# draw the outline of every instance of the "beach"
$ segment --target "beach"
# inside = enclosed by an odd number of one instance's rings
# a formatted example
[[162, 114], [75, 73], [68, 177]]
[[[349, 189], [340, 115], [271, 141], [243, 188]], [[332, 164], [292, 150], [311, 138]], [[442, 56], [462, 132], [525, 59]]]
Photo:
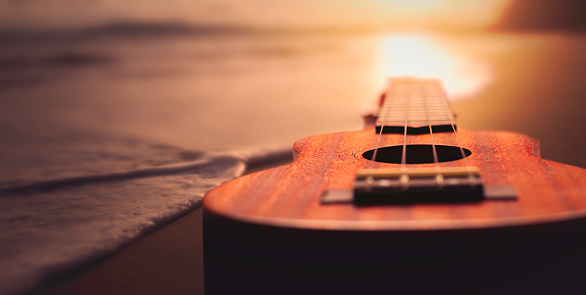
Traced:
[[[154, 33], [152, 28], [132, 31], [103, 27], [90, 32], [4, 37], [0, 53], [0, 192], [1, 213], [0, 264], [3, 279], [11, 282], [2, 293], [27, 293], [37, 291], [60, 293], [86, 293], [117, 290], [121, 294], [139, 289], [142, 294], [171, 290], [175, 293], [200, 293], [203, 289], [203, 266], [201, 236], [201, 201], [206, 191], [245, 172], [246, 164], [262, 163], [263, 168], [289, 161], [293, 141], [315, 134], [362, 129], [362, 115], [373, 106], [389, 75], [436, 76], [444, 81], [460, 128], [479, 130], [505, 130], [526, 134], [541, 141], [541, 157], [586, 168], [586, 158], [580, 154], [586, 147], [584, 108], [586, 103], [586, 62], [582, 56], [586, 48], [586, 36], [578, 33], [539, 33], [433, 34], [417, 32], [275, 32], [170, 30]], [[410, 67], [418, 60], [417, 49], [424, 56], [432, 56], [429, 62]]]

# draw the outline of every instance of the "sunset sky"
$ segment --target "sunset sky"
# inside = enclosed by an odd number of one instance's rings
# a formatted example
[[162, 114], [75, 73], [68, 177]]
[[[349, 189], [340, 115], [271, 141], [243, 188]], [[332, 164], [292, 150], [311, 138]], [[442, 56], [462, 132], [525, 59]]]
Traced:
[[136, 21], [183, 22], [193, 24], [232, 25], [258, 27], [335, 27], [362, 26], [389, 27], [402, 29], [443, 28], [463, 27], [468, 28], [482, 28], [494, 23], [510, 1], [508, 0], [413, 0], [409, 1], [393, 0], [350, 0], [346, 1], [326, 0], [317, 1], [309, 0], [250, 0], [246, 1], [234, 0], [124, 0], [79, 1], [63, 0], [0, 0], [0, 25], [4, 28], [65, 28], [98, 25], [104, 23], [126, 21]]

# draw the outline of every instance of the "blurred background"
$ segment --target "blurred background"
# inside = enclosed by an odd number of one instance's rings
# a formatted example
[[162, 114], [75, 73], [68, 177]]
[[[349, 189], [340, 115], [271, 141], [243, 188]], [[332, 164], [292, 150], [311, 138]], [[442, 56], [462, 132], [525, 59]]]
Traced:
[[470, 129], [507, 130], [524, 133], [542, 141], [542, 157], [586, 168], [585, 106], [586, 49], [584, 1], [508, 0], [359, 0], [339, 1], [279, 0], [196, 0], [96, 0], [0, 0], [0, 163], [0, 185], [7, 186], [76, 175], [102, 173], [188, 161], [208, 152], [289, 147], [295, 140], [318, 133], [361, 129], [361, 114], [373, 104], [384, 85], [387, 75], [409, 75], [442, 79], [450, 96], [461, 127]]
[[[192, 210], [193, 212], [144, 238], [148, 253], [129, 246], [130, 260], [110, 258], [113, 268], [89, 273], [95, 284], [75, 283], [86, 286], [82, 293], [113, 289], [114, 281], [129, 285], [120, 294], [171, 287], [203, 293], [203, 259], [200, 206], [203, 192], [233, 176], [233, 166], [217, 162], [184, 175], [166, 167], [190, 165], [212, 153], [232, 151], [261, 155], [276, 149], [289, 152], [294, 140], [320, 133], [361, 129], [361, 115], [373, 106], [388, 76], [413, 76], [442, 79], [463, 129], [516, 131], [541, 140], [543, 158], [586, 168], [586, 83], [586, 23], [584, 1], [576, 0], [246, 0], [0, 0], [0, 198], [2, 238], [0, 242], [0, 287], [32, 290], [48, 279], [113, 253], [137, 238]], [[123, 180], [124, 172], [156, 167], [165, 173]], [[117, 276], [135, 270], [139, 279]]]

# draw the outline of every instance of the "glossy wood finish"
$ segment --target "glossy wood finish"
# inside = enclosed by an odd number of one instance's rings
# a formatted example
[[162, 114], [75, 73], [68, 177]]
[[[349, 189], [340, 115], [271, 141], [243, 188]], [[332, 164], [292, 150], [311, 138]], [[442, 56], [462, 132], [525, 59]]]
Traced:
[[[325, 134], [308, 137], [295, 143], [294, 148], [296, 159], [293, 163], [253, 174], [228, 182], [210, 191], [204, 198], [204, 209], [208, 215], [255, 225], [289, 228], [350, 231], [425, 231], [508, 227], [580, 219], [586, 217], [586, 170], [567, 165], [540, 159], [538, 142], [523, 135], [506, 132], [484, 132], [460, 130], [458, 134], [460, 144], [474, 153], [469, 158], [438, 164], [442, 167], [471, 166], [479, 167], [486, 185], [513, 185], [518, 192], [518, 201], [486, 201], [481, 203], [448, 205], [426, 204], [400, 206], [390, 205], [359, 207], [352, 204], [323, 205], [319, 202], [322, 191], [330, 189], [351, 189], [357, 169], [366, 168], [399, 168], [401, 165], [373, 162], [362, 158], [361, 153], [374, 147], [378, 135], [371, 129], [360, 131]], [[453, 133], [433, 133], [434, 144], [458, 146], [458, 140]], [[404, 136], [395, 134], [382, 134], [381, 146], [402, 145]], [[407, 144], [431, 144], [431, 134], [407, 136]], [[422, 167], [433, 167], [433, 164], [406, 165], [411, 169]]]
[[[426, 127], [431, 125], [429, 113], [427, 100], [440, 97], [437, 83], [427, 87], [418, 79], [391, 78], [390, 86], [402, 85], [399, 89], [390, 87], [380, 100], [382, 104], [398, 98], [398, 105], [364, 118], [367, 130], [316, 135], [298, 141], [294, 146], [295, 161], [290, 164], [246, 176], [226, 183], [209, 192], [204, 199], [204, 242], [206, 294], [274, 294], [276, 289], [281, 294], [434, 294], [439, 290], [453, 294], [469, 294], [570, 293], [583, 287], [583, 280], [572, 265], [585, 265], [586, 258], [586, 170], [541, 159], [537, 141], [516, 133], [465, 131], [440, 133], [424, 134], [430, 128], [409, 134], [409, 129], [423, 124], [417, 120], [425, 118]], [[356, 206], [352, 204], [321, 204], [320, 197], [326, 189], [352, 189], [357, 171], [361, 169], [400, 169], [402, 165], [369, 161], [360, 155], [374, 148], [379, 137], [375, 130], [377, 115], [384, 126], [397, 127], [400, 134], [382, 134], [378, 146], [403, 146], [405, 126], [408, 134], [406, 144], [460, 146], [473, 152], [468, 158], [436, 164], [442, 167], [478, 166], [486, 185], [514, 185], [518, 195], [518, 200], [485, 201], [477, 203]], [[413, 122], [398, 121], [393, 109], [409, 113], [425, 113]], [[402, 98], [426, 98], [415, 109], [400, 107], [407, 104]], [[407, 169], [435, 168], [435, 164], [406, 164]], [[452, 131], [452, 119], [448, 118], [447, 131]], [[393, 97], [393, 88], [400, 93]]]

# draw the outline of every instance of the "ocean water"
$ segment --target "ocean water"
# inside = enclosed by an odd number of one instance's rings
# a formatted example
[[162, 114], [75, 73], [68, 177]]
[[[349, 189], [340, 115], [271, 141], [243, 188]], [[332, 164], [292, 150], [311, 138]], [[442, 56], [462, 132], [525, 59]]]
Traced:
[[[24, 158], [36, 153], [47, 154], [37, 146], [22, 152], [32, 141], [43, 140], [51, 153], [58, 153], [62, 149], [76, 149], [79, 140], [80, 153], [86, 153], [93, 141], [109, 138], [150, 142], [155, 145], [178, 147], [190, 152], [239, 150], [265, 146], [290, 146], [294, 140], [318, 132], [360, 128], [360, 109], [376, 95], [363, 74], [368, 71], [370, 57], [352, 52], [363, 50], [372, 45], [370, 40], [354, 42], [338, 37], [324, 37], [204, 36], [166, 36], [162, 37], [142, 36], [129, 39], [119, 36], [107, 36], [88, 40], [48, 41], [4, 48], [1, 86], [3, 134], [22, 162], [16, 161], [7, 177], [15, 177], [14, 170], [26, 167]], [[101, 158], [91, 159], [79, 154], [83, 161], [100, 162]], [[162, 162], [182, 161], [176, 157]], [[13, 152], [6, 162], [15, 161]], [[66, 157], [77, 156], [66, 150]]]
[[[0, 84], [2, 132], [10, 145], [39, 138], [53, 142], [100, 135], [139, 139], [195, 151], [224, 151], [263, 146], [290, 146], [294, 140], [317, 133], [361, 128], [360, 115], [370, 106], [384, 85], [386, 75], [432, 76], [442, 79], [455, 101], [453, 106], [460, 114], [460, 125], [465, 128], [484, 129], [503, 129], [526, 133], [545, 141], [544, 153], [553, 159], [585, 167], [586, 162], [578, 157], [562, 156], [579, 150], [585, 143], [568, 134], [566, 139], [558, 131], [574, 128], [584, 122], [578, 111], [584, 109], [583, 97], [586, 92], [582, 82], [585, 69], [581, 53], [586, 45], [584, 36], [559, 34], [509, 35], [498, 34], [445, 36], [426, 33], [402, 33], [336, 34], [318, 33], [260, 34], [231, 32], [219, 34], [123, 34], [107, 31], [80, 37], [27, 38], [4, 43], [0, 50]], [[567, 145], [573, 142], [575, 149], [548, 146], [550, 140]]]
[[389, 75], [408, 75], [439, 78], [444, 82], [461, 128], [489, 130], [498, 129], [524, 133], [542, 140], [542, 155], [546, 158], [586, 168], [586, 139], [582, 126], [586, 126], [586, 85], [585, 36], [577, 34], [519, 34], [443, 35], [422, 32], [366, 33], [318, 32], [255, 32], [241, 31], [199, 32], [105, 29], [80, 33], [2, 35], [0, 51], [0, 228], [3, 234], [0, 238], [0, 281], [8, 293], [32, 290], [46, 279], [112, 252], [145, 233], [200, 205], [204, 192], [220, 183], [243, 173], [246, 164], [286, 159], [295, 140], [318, 133], [361, 129], [361, 115], [371, 108]]

